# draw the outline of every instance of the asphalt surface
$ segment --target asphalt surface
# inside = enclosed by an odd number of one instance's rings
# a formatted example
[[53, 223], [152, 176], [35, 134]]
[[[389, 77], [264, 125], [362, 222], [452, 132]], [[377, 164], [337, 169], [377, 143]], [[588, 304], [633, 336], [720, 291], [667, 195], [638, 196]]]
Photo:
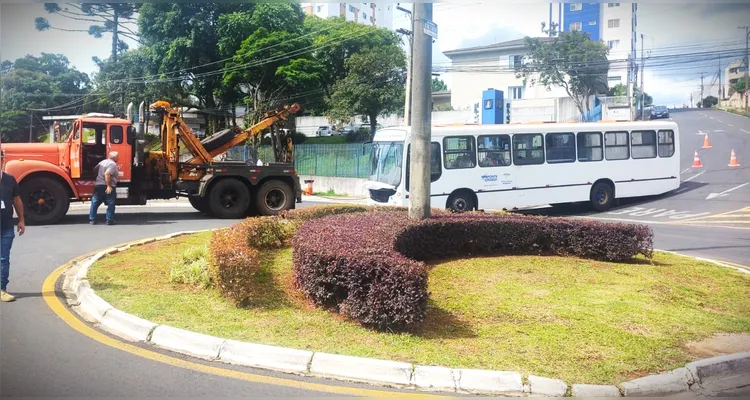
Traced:
[[[146, 397], [169, 396], [210, 397], [241, 396], [267, 397], [328, 396], [332, 395], [288, 387], [237, 380], [170, 366], [112, 348], [80, 334], [57, 317], [46, 304], [40, 292], [44, 279], [59, 266], [80, 255], [123, 242], [185, 230], [207, 229], [229, 225], [233, 222], [207, 218], [187, 207], [156, 207], [118, 208], [118, 226], [88, 226], [85, 210], [73, 210], [60, 225], [28, 228], [24, 237], [16, 237], [11, 256], [11, 280], [9, 288], [18, 298], [17, 302], [0, 305], [0, 396], [108, 396]], [[750, 119], [716, 111], [673, 112], [672, 118], [679, 123], [682, 143], [683, 178], [694, 177], [673, 195], [628, 202], [607, 213], [596, 214], [584, 209], [554, 210], [535, 210], [539, 213], [644, 222], [655, 230], [655, 248], [750, 265], [750, 211], [737, 211], [750, 206], [750, 185], [737, 187], [750, 181]], [[312, 382], [368, 388], [372, 387], [293, 377], [288, 375], [221, 365], [229, 369]], [[733, 147], [742, 167], [728, 168], [729, 154]], [[696, 149], [700, 155], [704, 169], [690, 169]], [[698, 132], [709, 132], [712, 149], [701, 149], [703, 138]], [[750, 388], [733, 394], [750, 395]], [[711, 193], [724, 194], [707, 200]], [[174, 357], [183, 358], [173, 353], [166, 353]]]

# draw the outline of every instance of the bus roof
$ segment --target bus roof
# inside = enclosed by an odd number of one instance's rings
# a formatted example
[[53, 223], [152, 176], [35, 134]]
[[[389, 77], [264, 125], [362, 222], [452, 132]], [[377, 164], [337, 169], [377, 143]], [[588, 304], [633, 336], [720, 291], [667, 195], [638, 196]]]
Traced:
[[[642, 129], [668, 129], [678, 131], [678, 125], [672, 121], [631, 121], [623, 122], [601, 121], [599, 122], [575, 123], [506, 124], [449, 124], [432, 126], [431, 135], [439, 137], [450, 135], [471, 134], [469, 135], [488, 134], [540, 133], [553, 132], [595, 132]], [[411, 131], [411, 127], [391, 127], [378, 130], [374, 138], [375, 141], [403, 141]]]

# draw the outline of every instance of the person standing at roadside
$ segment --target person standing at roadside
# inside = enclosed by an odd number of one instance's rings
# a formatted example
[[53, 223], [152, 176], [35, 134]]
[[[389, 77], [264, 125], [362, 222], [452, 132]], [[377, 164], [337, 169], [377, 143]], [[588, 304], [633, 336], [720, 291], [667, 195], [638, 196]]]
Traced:
[[10, 252], [15, 236], [14, 231], [13, 208], [18, 216], [18, 222], [17, 226], [19, 237], [25, 233], [25, 223], [23, 205], [19, 193], [18, 185], [16, 179], [11, 175], [4, 172], [4, 152], [0, 157], [0, 301], [5, 302], [12, 302], [16, 298], [5, 291], [9, 282], [10, 262]]
[[116, 187], [118, 175], [117, 161], [119, 157], [117, 152], [113, 151], [109, 153], [109, 158], [101, 161], [96, 167], [97, 175], [95, 183], [94, 192], [92, 197], [89, 218], [91, 226], [96, 224], [96, 216], [99, 206], [103, 203], [107, 203], [106, 218], [106, 225], [115, 225], [114, 219], [116, 198]]

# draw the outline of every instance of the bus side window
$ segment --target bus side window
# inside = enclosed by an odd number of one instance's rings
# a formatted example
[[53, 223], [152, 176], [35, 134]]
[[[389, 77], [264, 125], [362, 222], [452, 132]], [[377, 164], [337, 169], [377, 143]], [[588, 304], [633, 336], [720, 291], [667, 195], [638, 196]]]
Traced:
[[547, 162], [550, 163], [571, 163], [576, 161], [576, 150], [575, 135], [572, 133], [547, 133], [545, 140], [546, 144]]
[[480, 135], [477, 142], [479, 163], [480, 168], [481, 167], [511, 166], [510, 135]]
[[656, 158], [657, 154], [656, 141], [656, 131], [631, 131], [631, 150], [633, 159], [637, 159]]
[[630, 157], [630, 153], [628, 141], [628, 132], [605, 132], [605, 156], [607, 160], [625, 160]]
[[544, 154], [543, 134], [513, 134], [513, 163], [516, 165], [534, 165], [543, 164], [545, 159]]
[[602, 133], [598, 132], [579, 132], [577, 135], [578, 159], [580, 162], [599, 161], [603, 161], [602, 137]]
[[456, 136], [454, 137], [445, 137], [443, 141], [443, 146], [445, 169], [463, 169], [474, 168], [476, 165], [476, 154], [474, 140], [474, 136]]
[[441, 153], [440, 144], [437, 142], [431, 142], [430, 149], [431, 156], [430, 159], [431, 183], [437, 181], [440, 177], [442, 173]]
[[671, 130], [660, 130], [658, 133], [658, 153], [659, 157], [664, 158], [668, 158], [673, 156], [675, 152], [674, 136], [674, 132]]

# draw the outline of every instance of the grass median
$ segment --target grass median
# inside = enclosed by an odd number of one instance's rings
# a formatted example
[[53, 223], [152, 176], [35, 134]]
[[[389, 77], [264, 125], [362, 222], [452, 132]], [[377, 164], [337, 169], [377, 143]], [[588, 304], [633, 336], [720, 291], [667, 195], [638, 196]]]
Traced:
[[738, 272], [680, 256], [656, 253], [653, 264], [641, 259], [630, 263], [610, 263], [562, 257], [499, 257], [450, 260], [433, 264], [429, 279], [430, 296], [427, 319], [418, 332], [396, 334], [372, 331], [309, 304], [293, 284], [291, 249], [264, 252], [263, 266], [255, 277], [255, 295], [249, 307], [238, 310], [211, 287], [203, 288], [199, 279], [176, 278], [196, 284], [176, 284], [171, 262], [188, 250], [206, 246], [211, 233], [201, 233], [136, 247], [100, 260], [88, 271], [92, 287], [101, 297], [122, 311], [162, 324], [231, 339], [333, 353], [453, 367], [510, 370], [562, 379], [569, 383], [612, 384], [678, 367], [699, 358], [687, 344], [721, 333], [750, 333], [750, 278]]

